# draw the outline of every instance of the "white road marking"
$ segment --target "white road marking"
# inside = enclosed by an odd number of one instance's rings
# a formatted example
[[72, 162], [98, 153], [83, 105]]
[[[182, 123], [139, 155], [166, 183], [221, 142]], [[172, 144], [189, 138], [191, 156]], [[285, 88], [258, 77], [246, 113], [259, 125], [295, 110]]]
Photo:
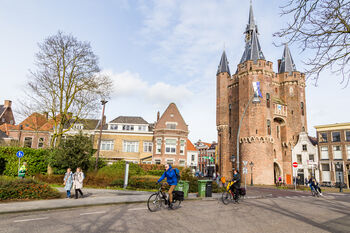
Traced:
[[48, 219], [48, 217], [44, 217], [42, 218], [28, 219], [19, 220], [15, 220], [14, 223], [21, 222], [35, 221], [39, 220], [43, 220]]
[[131, 209], [127, 209], [130, 211], [135, 210], [147, 210], [147, 208], [135, 208]]
[[81, 216], [84, 215], [99, 214], [102, 214], [107, 212], [105, 211], [99, 211], [101, 212], [96, 212], [84, 213], [80, 214]]

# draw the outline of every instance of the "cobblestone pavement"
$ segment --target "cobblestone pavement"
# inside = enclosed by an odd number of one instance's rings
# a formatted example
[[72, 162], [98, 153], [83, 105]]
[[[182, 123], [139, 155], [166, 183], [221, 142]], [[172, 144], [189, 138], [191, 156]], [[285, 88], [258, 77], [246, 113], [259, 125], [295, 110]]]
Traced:
[[163, 209], [154, 213], [149, 212], [145, 203], [112, 205], [45, 211], [29, 213], [5, 214], [1, 215], [0, 226], [0, 231], [5, 233], [10, 232], [108, 232], [241, 232], [329, 232], [350, 232], [350, 194], [327, 194], [323, 197], [317, 198], [311, 196], [307, 193], [302, 193], [287, 191], [279, 195], [272, 195], [255, 199], [245, 199], [241, 203], [225, 205], [218, 199], [184, 201], [179, 209], [173, 210]]

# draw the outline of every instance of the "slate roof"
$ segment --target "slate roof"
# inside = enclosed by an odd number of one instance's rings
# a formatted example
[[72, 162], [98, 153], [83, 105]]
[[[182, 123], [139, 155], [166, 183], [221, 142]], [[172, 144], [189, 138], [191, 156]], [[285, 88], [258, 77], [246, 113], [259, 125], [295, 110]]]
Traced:
[[110, 123], [116, 123], [133, 124], [150, 124], [141, 117], [135, 116], [120, 116], [109, 122]]
[[240, 63], [242, 63], [246, 61], [251, 60], [256, 64], [258, 59], [263, 59], [265, 60], [258, 38], [258, 33], [257, 26], [255, 23], [253, 14], [252, 3], [250, 6], [249, 18], [245, 33], [246, 35], [246, 41], [245, 50], [240, 61]]
[[310, 141], [314, 146], [318, 144], [318, 141], [316, 137], [313, 137], [309, 136], [309, 139]]
[[[94, 130], [98, 128], [100, 121], [101, 120], [95, 119], [80, 119], [75, 122], [75, 126], [77, 124], [82, 124], [83, 126], [83, 130]], [[73, 123], [74, 121], [74, 119], [71, 119], [69, 122], [69, 124]]]
[[285, 44], [284, 50], [280, 65], [279, 69], [279, 73], [289, 72], [287, 73], [292, 74], [293, 71], [296, 71], [296, 67], [292, 58], [290, 51], [288, 47], [288, 44]]
[[229, 66], [228, 67], [229, 61], [228, 63], [227, 57], [225, 51], [225, 49], [222, 54], [220, 62], [218, 67], [217, 74], [221, 73], [226, 72], [231, 76]]
[[6, 108], [5, 109], [4, 105], [0, 105], [0, 117], [2, 115]]

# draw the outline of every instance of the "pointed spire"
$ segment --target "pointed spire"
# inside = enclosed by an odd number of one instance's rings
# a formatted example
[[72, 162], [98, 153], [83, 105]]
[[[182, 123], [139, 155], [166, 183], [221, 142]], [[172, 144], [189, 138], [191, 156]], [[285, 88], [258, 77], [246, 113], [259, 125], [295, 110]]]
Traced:
[[284, 49], [283, 55], [281, 61], [279, 69], [279, 73], [289, 72], [287, 73], [292, 74], [293, 71], [296, 71], [296, 67], [293, 60], [287, 43], [286, 42]]
[[250, 2], [249, 20], [247, 25], [245, 35], [246, 33], [246, 43], [245, 50], [241, 59], [240, 63], [242, 63], [248, 60], [253, 60], [256, 64], [258, 59], [265, 59], [258, 39], [258, 34], [257, 25], [256, 25], [254, 20], [252, 2]]
[[218, 65], [217, 76], [220, 73], [226, 72], [231, 76], [229, 67], [227, 57], [225, 51], [225, 49], [222, 54], [219, 66]]

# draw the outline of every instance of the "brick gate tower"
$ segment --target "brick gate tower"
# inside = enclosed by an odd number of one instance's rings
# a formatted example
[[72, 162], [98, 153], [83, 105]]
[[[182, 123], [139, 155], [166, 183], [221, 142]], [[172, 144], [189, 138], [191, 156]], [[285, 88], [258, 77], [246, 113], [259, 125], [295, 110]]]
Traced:
[[[299, 132], [307, 130], [305, 95], [305, 75], [297, 71], [288, 46], [285, 45], [282, 57], [278, 62], [278, 70], [276, 74], [273, 70], [273, 63], [265, 59], [258, 38], [258, 28], [254, 20], [252, 5], [250, 5], [249, 18], [245, 33], [245, 50], [235, 73], [231, 76], [228, 60], [224, 50], [217, 71], [217, 94], [216, 119], [218, 135], [218, 151], [219, 159], [218, 164], [220, 174], [226, 177], [232, 177], [232, 169], [236, 166], [236, 162], [232, 165], [231, 156], [236, 154], [236, 144], [238, 127], [245, 108], [253, 93], [252, 82], [260, 82], [262, 97], [259, 103], [250, 103], [242, 122], [239, 138], [240, 156], [240, 172], [242, 172], [243, 161], [253, 162], [253, 178], [255, 184], [273, 184], [280, 175], [285, 183], [292, 183], [292, 147], [296, 143]], [[247, 182], [251, 179], [251, 168], [248, 164]]]

